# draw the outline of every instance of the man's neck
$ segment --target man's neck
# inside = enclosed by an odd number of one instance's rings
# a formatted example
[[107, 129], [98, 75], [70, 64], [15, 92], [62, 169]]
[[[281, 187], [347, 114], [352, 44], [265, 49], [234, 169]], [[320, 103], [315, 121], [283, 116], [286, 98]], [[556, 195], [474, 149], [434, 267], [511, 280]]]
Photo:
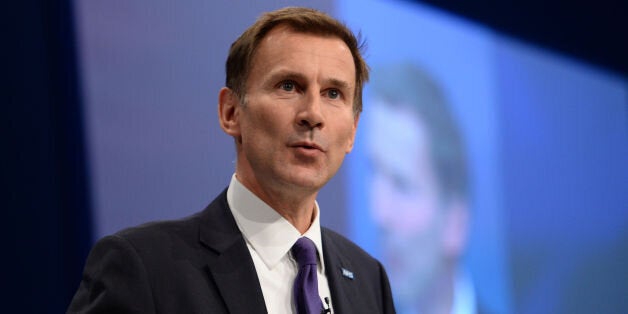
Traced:
[[258, 184], [254, 184], [236, 174], [238, 181], [268, 205], [289, 222], [302, 234], [308, 230], [315, 217], [315, 202], [318, 191], [307, 191], [290, 186], [270, 187], [266, 187]]

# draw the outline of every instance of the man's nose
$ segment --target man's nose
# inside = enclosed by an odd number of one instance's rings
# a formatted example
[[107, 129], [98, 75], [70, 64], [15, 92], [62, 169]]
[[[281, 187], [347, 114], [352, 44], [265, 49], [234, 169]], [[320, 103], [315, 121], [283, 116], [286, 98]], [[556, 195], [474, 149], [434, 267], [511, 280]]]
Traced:
[[322, 101], [321, 96], [317, 93], [312, 92], [307, 94], [304, 98], [296, 118], [299, 126], [307, 127], [309, 129], [320, 128], [324, 128], [324, 116], [322, 113]]

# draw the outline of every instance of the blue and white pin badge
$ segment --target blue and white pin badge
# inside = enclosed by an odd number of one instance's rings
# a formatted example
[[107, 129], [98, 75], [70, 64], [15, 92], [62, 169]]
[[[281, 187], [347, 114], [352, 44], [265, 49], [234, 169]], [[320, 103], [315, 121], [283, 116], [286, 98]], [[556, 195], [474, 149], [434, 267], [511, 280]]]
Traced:
[[354, 279], [354, 273], [351, 271], [347, 269], [343, 268], [341, 268], [342, 274], [345, 277], [352, 280]]

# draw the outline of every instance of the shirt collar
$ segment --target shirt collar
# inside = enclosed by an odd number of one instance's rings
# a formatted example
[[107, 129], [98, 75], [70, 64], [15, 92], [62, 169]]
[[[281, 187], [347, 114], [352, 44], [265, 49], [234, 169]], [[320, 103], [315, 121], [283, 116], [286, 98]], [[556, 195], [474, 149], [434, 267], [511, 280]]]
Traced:
[[[247, 242], [257, 253], [265, 264], [271, 269], [286, 255], [297, 240], [302, 236], [296, 228], [242, 184], [234, 173], [227, 191], [227, 199], [229, 206], [239, 228]], [[303, 235], [313, 241], [317, 249], [319, 260], [318, 265], [324, 273], [324, 264], [320, 223], [319, 206], [315, 201], [314, 219], [310, 227]]]

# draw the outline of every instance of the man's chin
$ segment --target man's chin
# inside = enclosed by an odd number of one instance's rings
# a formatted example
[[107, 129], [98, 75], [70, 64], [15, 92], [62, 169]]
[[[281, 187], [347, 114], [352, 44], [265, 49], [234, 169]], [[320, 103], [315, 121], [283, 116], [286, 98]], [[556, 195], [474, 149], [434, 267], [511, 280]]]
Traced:
[[295, 188], [300, 188], [306, 190], [319, 190], [330, 180], [326, 177], [320, 174], [324, 173], [320, 170], [301, 167], [294, 167], [294, 169], [287, 169], [288, 173], [287, 179], [285, 180], [287, 184], [292, 186]]

